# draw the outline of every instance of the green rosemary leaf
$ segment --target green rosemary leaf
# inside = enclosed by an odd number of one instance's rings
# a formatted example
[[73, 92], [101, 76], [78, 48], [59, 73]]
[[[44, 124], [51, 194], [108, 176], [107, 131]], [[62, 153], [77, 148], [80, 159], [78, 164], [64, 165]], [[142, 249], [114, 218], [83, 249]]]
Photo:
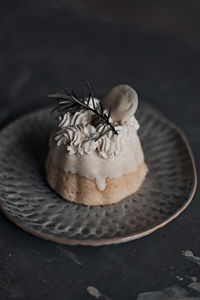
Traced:
[[110, 106], [108, 113], [108, 121], [111, 115], [111, 107], [113, 106]]
[[76, 110], [79, 108], [75, 105], [73, 104], [71, 105], [65, 106], [61, 108], [61, 112], [62, 111], [66, 112], [67, 109], [68, 112], [72, 110]]
[[65, 88], [59, 79], [58, 82], [61, 87], [67, 96], [70, 96], [70, 94]]
[[89, 106], [91, 98], [91, 95], [89, 93], [89, 97], [87, 99], [87, 106]]
[[89, 90], [89, 96], [90, 94], [89, 98], [93, 99], [92, 100], [93, 109], [95, 110], [96, 109], [94, 100], [94, 96], [92, 88], [89, 83], [90, 82], [86, 81], [87, 86]]
[[49, 94], [48, 97], [51, 98], [62, 98], [60, 99], [65, 98], [66, 98], [66, 95], [64, 94], [59, 93], [55, 93], [53, 94]]
[[95, 140], [96, 141], [103, 136], [107, 134], [110, 130], [109, 128], [108, 130], [107, 130], [104, 132], [100, 134], [99, 135]]
[[66, 105], [71, 104], [71, 101], [67, 100], [60, 100], [59, 103], [61, 105]]
[[58, 105], [56, 106], [50, 111], [51, 113], [58, 110], [60, 106]]
[[[75, 93], [76, 92], [72, 91], [72, 95], [74, 98], [78, 98]], [[80, 97], [80, 99], [81, 99], [81, 98]]]
[[99, 102], [100, 108], [100, 112], [103, 116], [103, 110], [104, 112], [103, 106], [100, 100]]

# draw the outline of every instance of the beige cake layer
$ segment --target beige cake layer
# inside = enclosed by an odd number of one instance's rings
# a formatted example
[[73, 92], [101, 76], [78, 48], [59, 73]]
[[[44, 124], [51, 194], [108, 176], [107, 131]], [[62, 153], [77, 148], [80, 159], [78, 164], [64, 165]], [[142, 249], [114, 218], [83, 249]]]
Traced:
[[127, 196], [137, 191], [140, 187], [146, 175], [147, 171], [147, 167], [145, 163], [140, 164], [138, 168], [137, 172], [126, 174], [117, 179], [113, 178], [106, 178], [106, 188], [102, 191], [98, 191], [96, 184], [95, 179], [91, 179], [75, 174], [67, 173], [61, 168], [56, 164], [53, 161], [49, 154], [46, 160], [45, 167], [47, 175], [47, 180], [51, 187], [56, 192], [65, 199], [73, 202], [83, 204], [88, 206], [107, 205], [113, 204], [118, 202]]

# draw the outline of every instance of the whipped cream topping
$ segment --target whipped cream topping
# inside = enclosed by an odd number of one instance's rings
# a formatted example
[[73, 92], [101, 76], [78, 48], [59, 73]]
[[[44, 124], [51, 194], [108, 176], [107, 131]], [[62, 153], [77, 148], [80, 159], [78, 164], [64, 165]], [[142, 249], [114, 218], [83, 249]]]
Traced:
[[[118, 135], [116, 135], [113, 131], [109, 129], [109, 125], [101, 122], [95, 126], [90, 123], [94, 114], [90, 111], [79, 111], [72, 115], [71, 113], [67, 112], [63, 117], [59, 117], [59, 120], [56, 132], [54, 138], [57, 144], [57, 146], [64, 145], [66, 149], [66, 153], [70, 155], [77, 155], [90, 154], [94, 151], [96, 151], [100, 157], [106, 158], [111, 157], [118, 156], [123, 149], [126, 145], [127, 140], [131, 140], [136, 133], [139, 127], [138, 122], [133, 115], [128, 121], [117, 121], [113, 122], [111, 117], [109, 121], [114, 125]], [[97, 139], [101, 134], [107, 131], [108, 129], [108, 133]]]

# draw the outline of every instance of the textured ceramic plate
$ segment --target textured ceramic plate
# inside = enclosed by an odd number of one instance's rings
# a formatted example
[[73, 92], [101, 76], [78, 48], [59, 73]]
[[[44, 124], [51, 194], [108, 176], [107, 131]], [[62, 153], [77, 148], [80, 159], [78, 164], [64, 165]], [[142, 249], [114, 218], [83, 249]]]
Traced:
[[139, 132], [149, 172], [140, 190], [136, 193], [126, 198], [117, 204], [109, 206], [88, 207], [71, 203], [58, 196], [48, 185], [45, 179], [44, 162], [48, 149], [48, 137], [55, 120], [49, 112], [49, 108], [40, 110], [16, 120], [1, 131], [0, 136], [0, 200], [1, 208], [8, 218], [25, 230], [42, 238], [68, 244], [99, 245], [117, 243], [135, 239], [146, 235], [163, 226], [180, 214], [187, 206], [192, 199], [196, 186], [196, 173], [193, 158], [188, 144], [181, 132], [177, 128], [154, 111], [146, 106], [140, 105], [137, 115], [141, 128]]

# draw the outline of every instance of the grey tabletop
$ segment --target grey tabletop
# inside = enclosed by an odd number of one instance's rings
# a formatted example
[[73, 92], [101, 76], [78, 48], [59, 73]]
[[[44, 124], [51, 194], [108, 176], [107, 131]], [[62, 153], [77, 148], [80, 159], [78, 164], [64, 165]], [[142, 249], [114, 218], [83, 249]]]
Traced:
[[[57, 77], [67, 86], [81, 92], [85, 80], [89, 80], [94, 87], [95, 93], [100, 97], [112, 86], [122, 83], [130, 84], [138, 91], [141, 101], [145, 100], [182, 128], [188, 139], [192, 148], [198, 169], [200, 158], [200, 102], [199, 98], [200, 92], [199, 78], [200, 74], [200, 41], [193, 38], [184, 38], [156, 32], [147, 28], [140, 28], [129, 22], [120, 21], [92, 13], [63, 1], [22, 1], [2, 1], [0, 24], [0, 83], [1, 89], [0, 112], [0, 125], [3, 126], [24, 113], [48, 104], [47, 93], [58, 90]], [[67, 246], [43, 240], [24, 232], [12, 223], [0, 211], [0, 299], [47, 299], [51, 300], [82, 299], [154, 299], [200, 299], [200, 217], [199, 191], [197, 191], [192, 203], [179, 217], [161, 229], [144, 238], [123, 244], [99, 247]]]

